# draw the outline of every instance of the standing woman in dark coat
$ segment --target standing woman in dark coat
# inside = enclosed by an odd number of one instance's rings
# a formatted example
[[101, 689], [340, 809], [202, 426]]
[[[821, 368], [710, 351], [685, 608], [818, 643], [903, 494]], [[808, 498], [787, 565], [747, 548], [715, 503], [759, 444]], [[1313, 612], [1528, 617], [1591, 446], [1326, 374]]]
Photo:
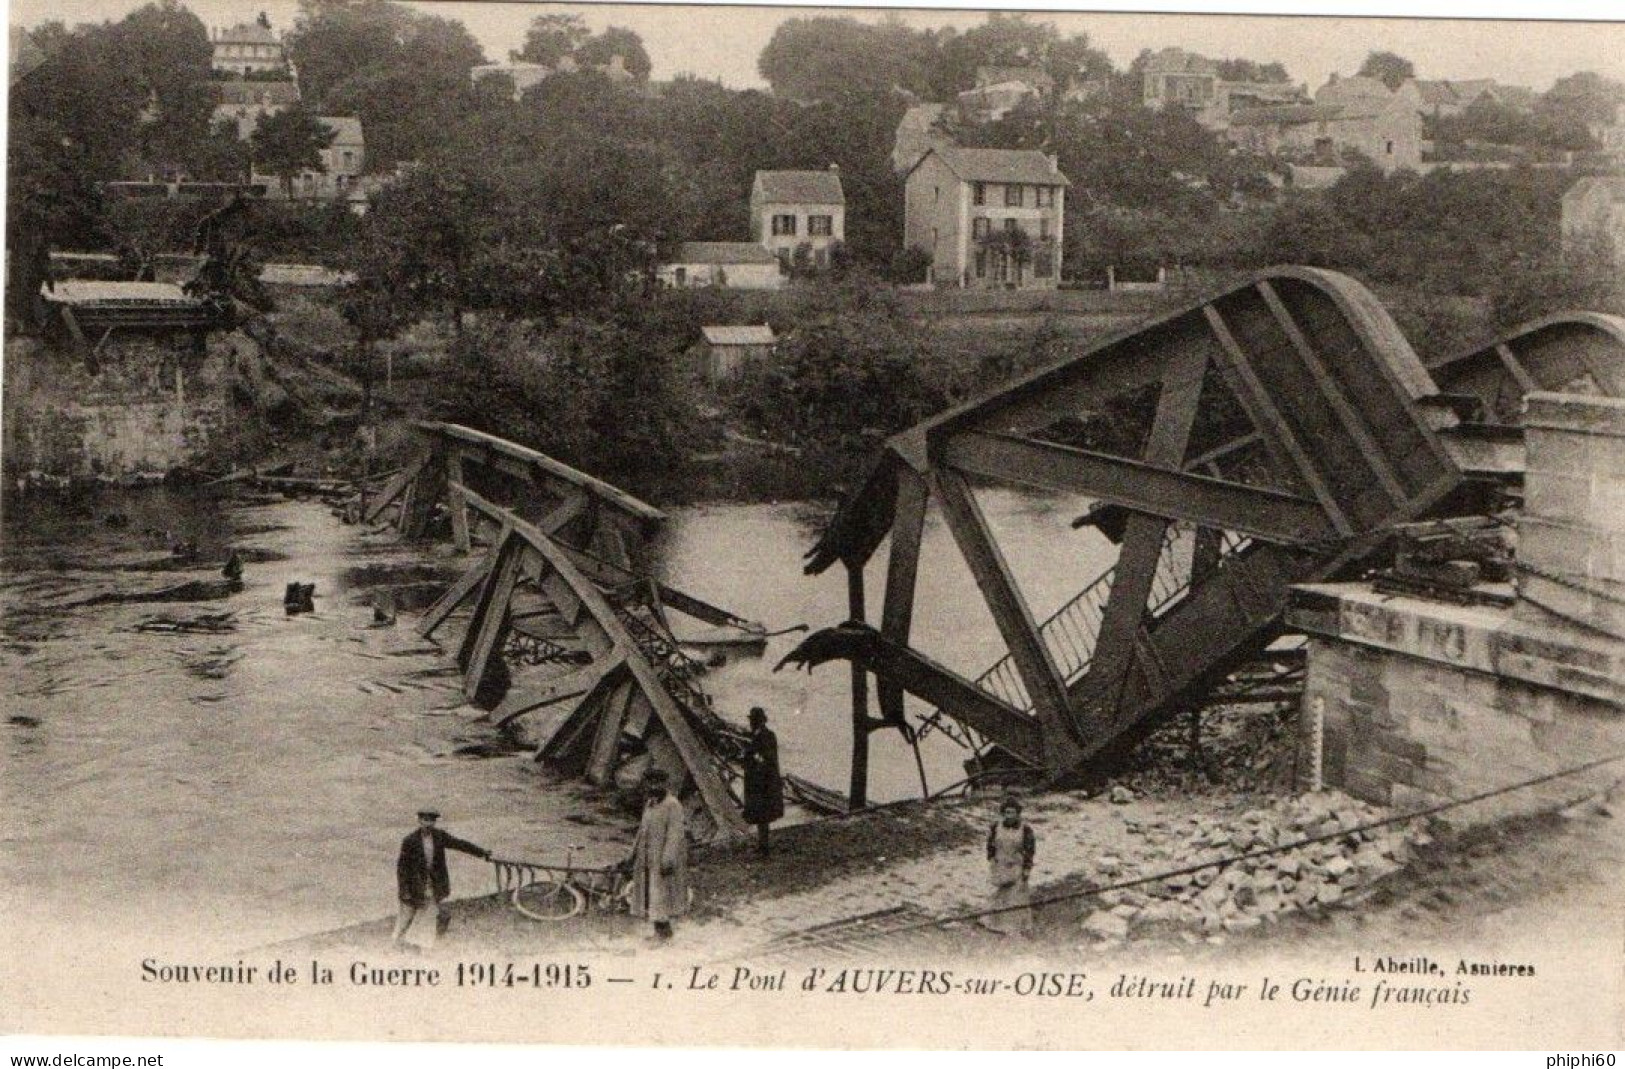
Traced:
[[783, 783], [779, 762], [777, 737], [767, 726], [767, 715], [761, 707], [754, 707], [749, 712], [750, 738], [744, 758], [744, 819], [758, 828], [758, 851], [761, 856], [768, 856], [770, 825], [784, 815]]

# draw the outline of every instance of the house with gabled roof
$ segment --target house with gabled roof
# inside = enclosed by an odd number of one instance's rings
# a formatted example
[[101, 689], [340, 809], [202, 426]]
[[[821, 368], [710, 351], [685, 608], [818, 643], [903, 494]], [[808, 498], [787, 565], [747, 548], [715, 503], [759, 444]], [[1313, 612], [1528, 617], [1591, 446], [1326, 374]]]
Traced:
[[1141, 68], [1141, 93], [1143, 105], [1156, 111], [1166, 107], [1180, 107], [1201, 112], [1217, 100], [1219, 79], [1217, 64], [1205, 57], [1176, 47], [1167, 47], [1147, 56]]
[[777, 170], [756, 172], [750, 196], [751, 237], [777, 258], [787, 268], [799, 262], [809, 267], [827, 267], [834, 248], [844, 243], [845, 203], [838, 165], [833, 164], [826, 170]]
[[247, 77], [286, 72], [287, 64], [283, 44], [271, 28], [265, 15], [261, 14], [257, 21], [239, 24], [228, 28], [215, 30], [212, 35], [213, 66], [216, 71]]
[[941, 284], [969, 287], [1032, 288], [1055, 287], [1061, 275], [1065, 190], [1070, 184], [1054, 157], [1037, 151], [947, 147], [930, 148], [905, 176], [905, 246], [923, 250], [930, 258], [929, 280]]

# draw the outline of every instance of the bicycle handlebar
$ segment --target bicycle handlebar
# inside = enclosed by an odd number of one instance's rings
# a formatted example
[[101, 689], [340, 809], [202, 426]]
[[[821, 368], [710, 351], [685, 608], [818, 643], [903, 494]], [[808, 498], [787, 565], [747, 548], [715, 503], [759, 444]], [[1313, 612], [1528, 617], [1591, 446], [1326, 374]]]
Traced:
[[622, 871], [625, 865], [619, 864], [607, 866], [583, 866], [567, 862], [563, 864], [504, 858], [493, 856], [487, 859], [493, 866], [563, 874], [588, 873], [606, 875]]

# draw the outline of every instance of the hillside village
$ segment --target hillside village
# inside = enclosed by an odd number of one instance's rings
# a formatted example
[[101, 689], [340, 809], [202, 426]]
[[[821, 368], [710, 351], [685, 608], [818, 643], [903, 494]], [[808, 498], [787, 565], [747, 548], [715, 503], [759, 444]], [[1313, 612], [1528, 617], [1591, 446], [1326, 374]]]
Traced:
[[[385, 1], [309, 6], [290, 27], [259, 19], [209, 28], [177, 0], [157, 0], [115, 23], [13, 27], [10, 252], [12, 334], [73, 335], [56, 279], [172, 285], [168, 303], [212, 293], [241, 322], [354, 382], [367, 399], [378, 375], [415, 393], [405, 409], [480, 423], [508, 413], [548, 452], [695, 490], [694, 457], [738, 461], [738, 441], [768, 441], [776, 450], [722, 479], [726, 494], [800, 490], [813, 468], [791, 459], [810, 448], [843, 474], [855, 447], [987, 381], [1084, 344], [1188, 292], [1279, 261], [1336, 267], [1380, 288], [1419, 347], [1447, 352], [1543, 308], [1615, 303], [1625, 215], [1625, 85], [1583, 70], [1540, 89], [1507, 79], [1439, 80], [1386, 51], [1312, 89], [1278, 61], [1208, 56], [1184, 47], [1147, 48], [1121, 69], [1088, 39], [1035, 18], [997, 14], [964, 30], [921, 31], [848, 17], [786, 17], [757, 61], [767, 88], [738, 90], [687, 75], [659, 79], [636, 32], [558, 13], [538, 16], [505, 58], [493, 61], [460, 23]], [[616, 416], [631, 402], [580, 388], [607, 376], [668, 415], [634, 431]], [[538, 420], [517, 400], [565, 392], [584, 422]], [[236, 453], [287, 433], [257, 410]], [[654, 450], [670, 467], [633, 462]]]

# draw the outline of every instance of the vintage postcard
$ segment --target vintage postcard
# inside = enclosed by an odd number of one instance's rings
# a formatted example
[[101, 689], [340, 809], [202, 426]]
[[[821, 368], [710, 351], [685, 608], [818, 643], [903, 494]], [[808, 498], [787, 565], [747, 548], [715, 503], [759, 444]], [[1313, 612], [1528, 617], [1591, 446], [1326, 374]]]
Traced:
[[0, 667], [6, 691], [0, 790], [0, 1025], [6, 1034], [832, 1048], [1621, 1048], [1625, 1024], [1625, 23], [1054, 11], [316, 0], [11, 0], [9, 22]]

